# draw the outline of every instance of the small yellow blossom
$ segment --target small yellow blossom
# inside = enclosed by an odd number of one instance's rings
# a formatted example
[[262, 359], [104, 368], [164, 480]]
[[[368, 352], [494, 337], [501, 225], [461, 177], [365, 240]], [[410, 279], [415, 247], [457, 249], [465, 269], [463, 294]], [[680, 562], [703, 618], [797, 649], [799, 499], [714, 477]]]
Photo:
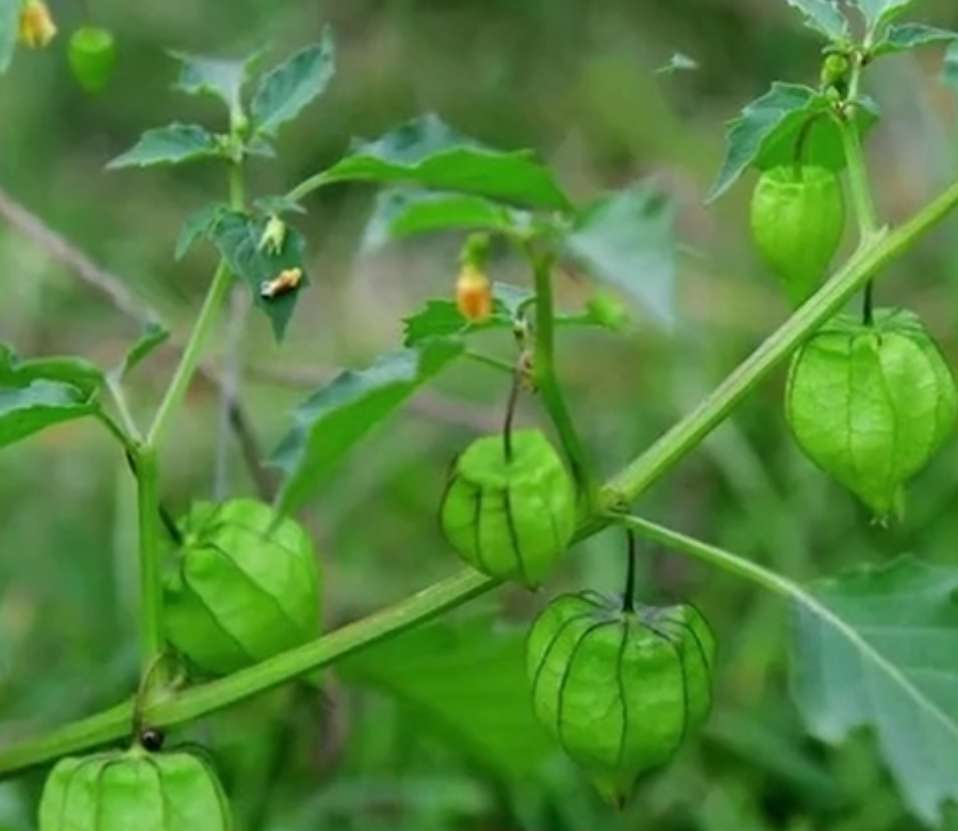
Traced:
[[47, 46], [57, 33], [57, 28], [45, 3], [40, 0], [27, 0], [21, 11], [19, 25], [19, 40], [31, 48], [42, 48]]
[[487, 319], [492, 313], [492, 292], [490, 282], [482, 270], [473, 264], [466, 262], [462, 267], [456, 283], [456, 300], [458, 309], [468, 321], [481, 322]]

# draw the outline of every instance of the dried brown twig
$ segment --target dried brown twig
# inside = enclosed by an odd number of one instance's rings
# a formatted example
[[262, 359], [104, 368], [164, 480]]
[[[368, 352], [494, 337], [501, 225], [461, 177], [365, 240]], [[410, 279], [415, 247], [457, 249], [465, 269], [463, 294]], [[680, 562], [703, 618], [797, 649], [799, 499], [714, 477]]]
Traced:
[[[85, 284], [96, 291], [127, 317], [141, 324], [152, 321], [162, 324], [162, 316], [128, 289], [124, 280], [95, 262], [85, 252], [0, 188], [0, 214], [13, 228], [32, 240], [51, 256], [65, 265]], [[477, 432], [485, 432], [497, 429], [498, 414], [429, 392], [422, 392], [408, 404], [411, 412], [436, 421], [464, 427]], [[240, 402], [230, 397], [230, 425], [236, 435], [244, 460], [260, 497], [270, 501], [276, 493], [277, 483], [274, 474], [263, 465], [260, 446]], [[329, 368], [277, 369], [251, 366], [247, 371], [251, 379], [293, 388], [313, 388], [329, 382], [340, 370]], [[217, 369], [205, 362], [197, 370], [198, 377], [222, 395], [226, 392], [224, 381]], [[181, 351], [183, 345], [173, 338], [166, 342], [168, 348]]]

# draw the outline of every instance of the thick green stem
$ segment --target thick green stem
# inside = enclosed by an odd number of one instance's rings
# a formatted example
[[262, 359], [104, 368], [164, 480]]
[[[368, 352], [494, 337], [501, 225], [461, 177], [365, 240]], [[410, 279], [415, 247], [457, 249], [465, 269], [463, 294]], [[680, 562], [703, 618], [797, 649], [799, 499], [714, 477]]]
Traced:
[[526, 250], [533, 268], [536, 295], [535, 304], [535, 346], [533, 372], [536, 388], [558, 434], [571, 466], [576, 480], [583, 489], [591, 506], [594, 487], [584, 445], [579, 435], [567, 406], [555, 371], [554, 348], [555, 335], [552, 281], [553, 256], [549, 253], [535, 251], [530, 248]]
[[[140, 589], [140, 654], [141, 676], [145, 676], [157, 663], [164, 650], [162, 578], [159, 545], [159, 512], [160, 508], [158, 468], [155, 449], [143, 445], [135, 453], [137, 488]], [[157, 684], [162, 684], [162, 678], [156, 678]]]
[[[620, 510], [660, 478], [705, 437], [774, 367], [881, 269], [946, 216], [958, 203], [957, 181], [907, 223], [888, 233], [877, 236], [856, 253], [828, 282], [720, 385], [704, 402], [618, 474], [602, 489], [603, 508]], [[495, 587], [499, 583], [468, 570], [417, 594], [387, 610], [340, 629], [312, 643], [287, 652], [228, 677], [147, 705], [143, 716], [151, 726], [163, 727], [191, 720], [285, 682], [441, 614]], [[81, 752], [123, 737], [129, 728], [133, 704], [127, 703], [0, 752], [0, 778], [71, 753]], [[683, 549], [777, 593], [799, 597], [800, 589], [782, 577], [705, 544], [692, 541]], [[585, 518], [575, 537], [580, 541], [613, 521], [607, 513]], [[674, 545], [689, 540], [670, 531], [662, 540]], [[644, 522], [636, 530], [650, 529]]]
[[[189, 721], [276, 686], [435, 617], [497, 585], [495, 581], [468, 569], [385, 610], [342, 628], [311, 643], [289, 651], [220, 680], [192, 688], [173, 698], [146, 703], [142, 711], [143, 722], [154, 728], [163, 728]], [[129, 702], [87, 719], [79, 721], [46, 736], [0, 753], [0, 779], [15, 772], [67, 754], [79, 752], [120, 739], [128, 733], [133, 713], [133, 703]]]

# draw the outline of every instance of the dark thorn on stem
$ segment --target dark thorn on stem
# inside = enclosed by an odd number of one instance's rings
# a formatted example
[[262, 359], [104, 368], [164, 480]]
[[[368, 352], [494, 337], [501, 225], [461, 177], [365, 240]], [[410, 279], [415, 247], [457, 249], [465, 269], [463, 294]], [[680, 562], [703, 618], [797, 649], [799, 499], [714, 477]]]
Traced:
[[146, 728], [142, 733], [140, 737], [140, 741], [146, 751], [155, 752], [162, 750], [165, 738], [163, 732], [158, 729], [152, 728]]
[[627, 529], [627, 565], [625, 589], [623, 596], [623, 610], [627, 613], [633, 613], [635, 610], [635, 601], [636, 561], [636, 542], [634, 533], [631, 529]]
[[166, 660], [166, 653], [160, 653], [151, 662], [143, 674], [135, 697], [131, 722], [132, 741], [143, 745], [147, 750], [151, 750], [150, 744], [158, 737], [160, 746], [163, 741], [163, 735], [157, 730], [145, 727], [143, 721], [143, 712], [148, 701], [151, 683], [159, 666]]

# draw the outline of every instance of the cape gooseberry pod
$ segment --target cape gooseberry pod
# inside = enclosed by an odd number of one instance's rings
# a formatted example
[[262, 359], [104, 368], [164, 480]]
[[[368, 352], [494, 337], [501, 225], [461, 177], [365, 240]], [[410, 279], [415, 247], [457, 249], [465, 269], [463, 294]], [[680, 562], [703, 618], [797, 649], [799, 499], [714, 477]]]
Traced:
[[795, 306], [801, 305], [823, 282], [829, 265], [840, 244], [845, 226], [845, 202], [841, 185], [835, 172], [823, 167], [786, 165], [763, 171], [753, 193], [750, 209], [750, 222], [753, 239], [764, 263], [779, 279], [791, 303]]
[[85, 757], [68, 757], [57, 763], [47, 778], [39, 806], [39, 831], [197, 831], [231, 831], [234, 827], [229, 804], [218, 778], [210, 765], [199, 756], [187, 752], [151, 753], [137, 747], [127, 751], [106, 752]]
[[786, 388], [785, 409], [788, 424], [800, 448], [819, 467], [857, 495], [882, 520], [899, 509], [903, 485], [926, 465], [955, 425], [958, 414], [958, 396], [953, 375], [939, 349], [916, 315], [906, 310], [876, 309], [871, 326], [848, 314], [838, 315], [811, 337], [792, 357]]
[[278, 516], [268, 504], [242, 497], [215, 506], [205, 502], [194, 506], [184, 525], [185, 536], [177, 567], [165, 583], [165, 621], [168, 640], [194, 667], [209, 674], [226, 674], [318, 637], [320, 572], [314, 547], [306, 531], [294, 519]]
[[518, 581], [530, 589], [538, 587], [555, 562], [567, 548], [574, 533], [576, 518], [576, 489], [562, 460], [542, 432], [535, 430], [519, 430], [511, 433], [511, 453], [507, 459], [503, 437], [499, 435], [484, 437], [473, 442], [456, 460], [441, 506], [441, 524], [448, 541], [469, 564], [490, 576]]
[[691, 605], [656, 607], [637, 605], [632, 611], [624, 610], [621, 603], [592, 593], [562, 595], [547, 605], [534, 622], [527, 639], [527, 669], [536, 717], [556, 738], [567, 755], [586, 770], [605, 799], [619, 806], [626, 803], [640, 774], [666, 763], [686, 738], [704, 724], [710, 709], [715, 641], [708, 623]]

